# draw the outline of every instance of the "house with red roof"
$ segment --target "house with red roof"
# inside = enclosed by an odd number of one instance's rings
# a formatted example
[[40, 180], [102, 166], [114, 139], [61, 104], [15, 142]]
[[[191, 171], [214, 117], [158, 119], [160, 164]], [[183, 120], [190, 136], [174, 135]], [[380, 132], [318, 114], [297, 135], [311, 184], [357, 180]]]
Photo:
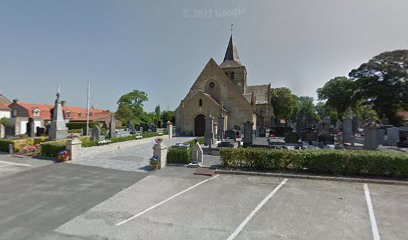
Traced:
[[7, 99], [4, 95], [0, 94], [0, 119], [3, 118], [10, 118], [11, 116], [11, 111], [8, 106], [9, 106], [11, 102]]
[[[52, 121], [52, 114], [54, 105], [46, 104], [39, 104], [23, 102], [16, 99], [8, 106], [11, 112], [11, 118], [12, 122], [15, 127], [15, 135], [26, 134], [27, 130], [27, 124], [30, 118], [32, 118], [34, 122], [34, 131], [35, 133], [38, 127], [44, 127]], [[63, 114], [66, 122], [86, 122], [87, 118], [87, 109], [80, 107], [67, 106], [65, 101], [62, 102]], [[108, 126], [109, 124], [111, 113], [109, 110], [91, 108], [89, 114], [89, 118], [91, 122], [94, 121], [104, 123]]]

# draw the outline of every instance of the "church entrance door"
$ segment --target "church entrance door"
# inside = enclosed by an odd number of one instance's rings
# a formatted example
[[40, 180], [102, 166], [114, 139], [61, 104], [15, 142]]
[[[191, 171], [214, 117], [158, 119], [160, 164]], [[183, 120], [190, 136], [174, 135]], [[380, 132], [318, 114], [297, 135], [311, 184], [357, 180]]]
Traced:
[[194, 124], [195, 136], [204, 136], [205, 130], [205, 116], [203, 114], [199, 114], [201, 115], [196, 116], [194, 120]]

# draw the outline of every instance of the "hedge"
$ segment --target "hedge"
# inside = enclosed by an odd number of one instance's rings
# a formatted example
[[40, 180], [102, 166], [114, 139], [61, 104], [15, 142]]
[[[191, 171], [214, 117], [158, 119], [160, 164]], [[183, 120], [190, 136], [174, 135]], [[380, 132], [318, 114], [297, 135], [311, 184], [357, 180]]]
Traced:
[[[70, 130], [77, 129], [81, 129], [86, 128], [86, 122], [70, 122], [66, 123], [67, 128]], [[89, 126], [90, 128], [95, 127], [93, 126], [97, 123], [93, 122], [89, 122]]]
[[57, 142], [53, 142], [45, 143], [41, 144], [41, 154], [42, 156], [51, 157], [56, 157], [59, 152], [65, 150], [65, 142], [63, 141], [55, 141]]
[[259, 149], [249, 148], [231, 149], [223, 148], [221, 151], [221, 160], [226, 168], [238, 168], [262, 170], [294, 171], [299, 172], [308, 172], [317, 174], [350, 175], [384, 176], [389, 177], [408, 178], [408, 154], [404, 153], [396, 153], [376, 151], [370, 151], [356, 150], [352, 151], [338, 150], [305, 150], [269, 149]]
[[167, 158], [167, 163], [180, 164], [186, 164], [191, 163], [191, 156], [189, 155], [190, 151], [186, 149], [182, 148], [172, 147], [168, 149]]

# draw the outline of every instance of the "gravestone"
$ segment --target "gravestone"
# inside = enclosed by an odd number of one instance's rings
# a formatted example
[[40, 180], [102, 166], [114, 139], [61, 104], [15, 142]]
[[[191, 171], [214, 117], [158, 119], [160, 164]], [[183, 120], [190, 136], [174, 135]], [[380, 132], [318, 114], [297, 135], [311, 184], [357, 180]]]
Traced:
[[302, 134], [302, 140], [305, 141], [311, 142], [312, 141], [318, 141], [318, 133], [313, 131], [307, 131]]
[[112, 113], [110, 121], [109, 132], [108, 136], [111, 140], [112, 139], [116, 137], [116, 132], [115, 119], [113, 114]]
[[35, 129], [34, 120], [33, 118], [29, 118], [28, 120], [27, 127], [27, 135], [30, 137], [35, 137]]
[[205, 145], [211, 147], [211, 145], [213, 144], [214, 136], [214, 132], [213, 127], [214, 121], [213, 123], [214, 118], [210, 115], [212, 114], [208, 114], [207, 118], [206, 116], [205, 119]]
[[337, 119], [336, 124], [336, 129], [340, 130], [341, 128], [342, 130], [342, 121], [339, 119]]
[[45, 135], [45, 128], [43, 127], [37, 127], [36, 130], [36, 136], [41, 136]]
[[285, 135], [284, 139], [285, 143], [290, 144], [299, 144], [299, 135], [297, 133], [291, 132], [287, 132], [289, 133], [285, 133]]
[[0, 123], [0, 139], [1, 139], [5, 138], [6, 134], [6, 129], [4, 125]]
[[353, 140], [353, 128], [352, 119], [346, 118], [343, 122], [343, 142], [347, 143], [351, 143]]
[[58, 88], [58, 91], [56, 95], [56, 98], [53, 111], [53, 116], [51, 124], [48, 133], [50, 141], [51, 140], [65, 139], [68, 135], [68, 129], [67, 129], [65, 120], [63, 114], [62, 108], [62, 104], [60, 98], [60, 91]]
[[275, 116], [271, 116], [270, 121], [270, 126], [271, 128], [276, 127], [277, 127], [276, 121], [276, 117]]
[[389, 128], [387, 128], [387, 137], [386, 144], [390, 146], [397, 146], [397, 145], [400, 140], [400, 132], [399, 128], [393, 127]]
[[385, 129], [379, 129], [377, 135], [377, 140], [378, 144], [383, 145], [385, 144]]
[[96, 125], [94, 125], [93, 129], [92, 127], [92, 131], [91, 140], [94, 141], [100, 141], [100, 128]]
[[376, 150], [378, 147], [378, 126], [375, 122], [371, 122], [366, 125], [364, 129], [364, 148], [368, 150]]
[[252, 145], [253, 139], [253, 124], [255, 123], [248, 121], [247, 120], [244, 124], [243, 143], [244, 147], [246, 147]]
[[217, 135], [219, 141], [222, 141], [224, 138], [225, 118], [223, 114], [219, 116], [218, 121], [218, 132], [217, 130], [218, 135], [218, 137]]
[[199, 165], [203, 163], [203, 151], [199, 143], [197, 142], [194, 147], [192, 151], [192, 164], [197, 164]]

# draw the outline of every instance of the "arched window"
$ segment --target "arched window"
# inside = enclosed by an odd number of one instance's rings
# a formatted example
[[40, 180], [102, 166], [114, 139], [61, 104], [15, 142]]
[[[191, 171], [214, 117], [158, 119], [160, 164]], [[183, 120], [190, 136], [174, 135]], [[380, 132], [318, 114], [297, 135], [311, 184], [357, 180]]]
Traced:
[[202, 107], [202, 99], [199, 99], [199, 107]]
[[230, 75], [230, 79], [233, 80], [234, 80], [235, 76], [234, 72], [231, 72]]

